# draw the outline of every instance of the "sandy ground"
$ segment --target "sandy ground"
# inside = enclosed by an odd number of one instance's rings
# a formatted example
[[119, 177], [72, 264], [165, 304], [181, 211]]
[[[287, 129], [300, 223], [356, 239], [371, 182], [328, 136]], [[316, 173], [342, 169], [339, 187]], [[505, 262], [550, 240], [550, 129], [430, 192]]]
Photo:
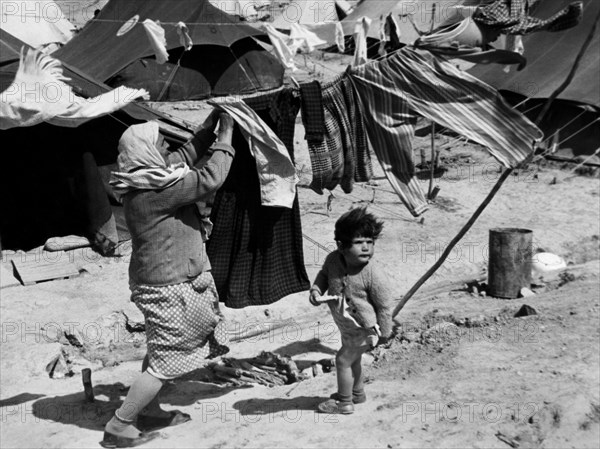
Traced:
[[[349, 416], [331, 416], [314, 413], [316, 405], [335, 390], [335, 374], [324, 374], [297, 384], [271, 388], [260, 386], [236, 387], [210, 382], [202, 370], [168, 384], [161, 396], [166, 408], [177, 408], [191, 414], [192, 422], [162, 431], [162, 438], [148, 443], [147, 448], [292, 447], [597, 447], [600, 440], [600, 336], [599, 329], [600, 217], [598, 177], [571, 175], [567, 168], [541, 163], [513, 175], [446, 261], [397, 317], [398, 335], [389, 348], [365, 357], [368, 401]], [[0, 446], [5, 447], [98, 447], [104, 426], [139, 371], [144, 339], [126, 327], [141, 318], [129, 301], [126, 254], [120, 258], [102, 258], [88, 248], [50, 256], [37, 250], [25, 255], [5, 252], [2, 267], [9, 270], [11, 257], [70, 257], [82, 271], [81, 277], [27, 286], [14, 285], [3, 270], [0, 297], [2, 340], [0, 364]], [[482, 148], [441, 134], [435, 144], [444, 146], [440, 158], [447, 171], [435, 182], [442, 190], [423, 219], [412, 217], [389, 187], [377, 164], [373, 186], [357, 185], [350, 195], [336, 188], [329, 212], [326, 198], [308, 189], [310, 166], [301, 124], [296, 133], [297, 165], [301, 175], [299, 194], [305, 238], [304, 254], [307, 271], [312, 280], [333, 243], [333, 225], [339, 215], [353, 206], [364, 205], [385, 221], [384, 236], [376, 243], [376, 256], [385, 263], [400, 297], [434, 262], [490, 190], [499, 176], [498, 165]], [[270, 306], [224, 311], [237, 335], [262, 329], [263, 334], [232, 343], [230, 357], [249, 357], [269, 349], [307, 363], [334, 355], [341, 342], [325, 307], [313, 308], [304, 293], [290, 296]], [[531, 228], [536, 249], [561, 254], [571, 266], [564, 272], [535, 281], [533, 297], [505, 300], [474, 294], [463, 284], [486, 275], [489, 229], [497, 227]], [[344, 61], [309, 59], [301, 76], [327, 77], [344, 67]], [[55, 355], [65, 353], [74, 375], [50, 379], [45, 367]], [[169, 108], [172, 114], [197, 122], [206, 110], [202, 105], [185, 103]], [[92, 367], [96, 402], [85, 403], [80, 373], [83, 367]], [[514, 314], [524, 303], [534, 308], [538, 315], [514, 319]], [[429, 146], [429, 136], [415, 139], [415, 154]], [[289, 324], [278, 329], [276, 324], [287, 318]]]

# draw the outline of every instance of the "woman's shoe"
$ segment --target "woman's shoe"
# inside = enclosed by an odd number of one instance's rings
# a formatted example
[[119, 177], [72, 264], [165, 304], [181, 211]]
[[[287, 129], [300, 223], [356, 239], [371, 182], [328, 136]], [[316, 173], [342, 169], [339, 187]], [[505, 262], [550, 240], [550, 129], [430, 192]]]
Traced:
[[178, 410], [170, 411], [170, 416], [161, 418], [162, 417], [157, 417], [141, 415], [138, 415], [137, 426], [140, 430], [147, 432], [173, 426], [174, 426], [188, 422], [191, 420], [191, 416]]
[[105, 431], [103, 439], [100, 443], [101, 446], [105, 448], [126, 448], [139, 446], [148, 442], [160, 436], [160, 432], [145, 433], [147, 432], [140, 432], [139, 436], [134, 438], [125, 437], [110, 433]]
[[319, 404], [317, 408], [319, 412], [329, 414], [352, 414], [354, 411], [354, 405], [350, 402], [342, 402], [332, 399], [326, 401]]

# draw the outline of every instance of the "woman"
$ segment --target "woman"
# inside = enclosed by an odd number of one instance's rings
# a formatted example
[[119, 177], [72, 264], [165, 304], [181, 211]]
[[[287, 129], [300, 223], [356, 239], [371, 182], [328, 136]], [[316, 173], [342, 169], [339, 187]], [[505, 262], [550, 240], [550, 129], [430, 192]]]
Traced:
[[[144, 432], [189, 421], [191, 416], [177, 411], [168, 412], [161, 409], [157, 396], [165, 381], [182, 375], [200, 367], [204, 359], [227, 353], [224, 325], [218, 307], [218, 298], [204, 246], [204, 222], [196, 203], [210, 198], [226, 179], [235, 153], [232, 146], [233, 120], [229, 115], [214, 110], [189, 142], [171, 153], [155, 121], [129, 127], [119, 141], [118, 172], [113, 172], [111, 181], [116, 195], [123, 202], [127, 224], [132, 237], [133, 250], [129, 268], [131, 299], [144, 314], [147, 340], [147, 354], [142, 367], [142, 374], [133, 383], [124, 402], [106, 426], [102, 446], [107, 447], [133, 447], [156, 438], [159, 434]], [[213, 133], [219, 121], [218, 137]]]

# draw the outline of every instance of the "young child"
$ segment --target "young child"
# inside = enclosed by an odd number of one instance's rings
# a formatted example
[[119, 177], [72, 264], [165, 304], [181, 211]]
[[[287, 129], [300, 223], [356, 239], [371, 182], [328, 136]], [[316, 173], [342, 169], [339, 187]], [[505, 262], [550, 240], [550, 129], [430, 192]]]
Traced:
[[338, 391], [331, 395], [331, 399], [318, 405], [318, 411], [325, 413], [350, 414], [354, 412], [354, 404], [366, 402], [362, 374], [361, 359], [364, 352], [387, 340], [392, 332], [393, 296], [389, 280], [380, 265], [372, 259], [374, 254], [374, 245], [382, 230], [384, 224], [363, 208], [356, 208], [342, 215], [335, 224], [335, 238], [337, 245], [337, 250], [328, 255], [310, 290], [310, 302], [317, 307], [328, 298], [322, 296], [326, 292], [335, 298], [327, 301], [334, 320], [340, 331], [342, 345], [336, 356], [336, 364]]

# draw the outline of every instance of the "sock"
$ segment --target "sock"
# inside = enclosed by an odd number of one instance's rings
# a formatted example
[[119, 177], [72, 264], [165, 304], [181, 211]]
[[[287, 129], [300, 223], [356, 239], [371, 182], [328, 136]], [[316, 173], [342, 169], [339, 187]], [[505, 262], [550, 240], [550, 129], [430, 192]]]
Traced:
[[111, 433], [126, 437], [133, 438], [139, 436], [139, 431], [134, 425], [137, 416], [142, 409], [147, 406], [158, 393], [163, 385], [163, 381], [153, 376], [147, 372], [143, 372], [132, 385], [125, 400], [119, 409], [115, 412], [115, 416], [106, 425], [105, 430]]

